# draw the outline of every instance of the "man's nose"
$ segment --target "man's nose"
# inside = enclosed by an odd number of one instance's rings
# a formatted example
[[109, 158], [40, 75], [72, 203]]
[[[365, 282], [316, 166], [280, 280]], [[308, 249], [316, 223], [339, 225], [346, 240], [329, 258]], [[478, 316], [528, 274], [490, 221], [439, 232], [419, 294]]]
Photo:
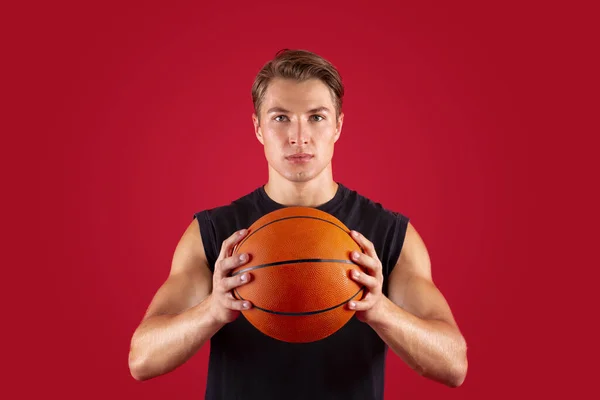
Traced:
[[310, 132], [307, 126], [301, 121], [296, 121], [298, 122], [293, 123], [290, 131], [289, 140], [290, 144], [295, 145], [308, 144], [310, 137]]

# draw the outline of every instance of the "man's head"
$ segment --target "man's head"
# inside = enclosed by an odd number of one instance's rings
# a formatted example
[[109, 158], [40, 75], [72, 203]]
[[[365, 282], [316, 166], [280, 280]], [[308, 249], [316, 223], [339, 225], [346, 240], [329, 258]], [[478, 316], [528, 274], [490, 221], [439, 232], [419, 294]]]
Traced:
[[333, 98], [336, 112], [336, 117], [339, 117], [342, 111], [342, 105], [344, 93], [344, 87], [340, 76], [337, 70], [330, 62], [314, 53], [303, 50], [286, 50], [279, 51], [274, 59], [265, 64], [256, 77], [252, 89], [252, 97], [255, 113], [260, 118], [260, 109], [264, 100], [265, 93], [271, 81], [276, 78], [290, 79], [299, 82], [303, 82], [310, 79], [320, 79], [329, 89]]
[[[252, 88], [252, 95], [255, 111], [253, 118], [256, 136], [264, 146], [266, 157], [270, 167], [286, 179], [297, 182], [303, 182], [313, 179], [331, 165], [334, 143], [338, 140], [343, 123], [342, 102], [344, 90], [339, 74], [333, 65], [321, 57], [311, 52], [299, 50], [286, 50], [277, 54], [275, 58], [267, 63], [258, 74]], [[289, 156], [303, 152], [310, 155], [309, 160], [294, 159]]]

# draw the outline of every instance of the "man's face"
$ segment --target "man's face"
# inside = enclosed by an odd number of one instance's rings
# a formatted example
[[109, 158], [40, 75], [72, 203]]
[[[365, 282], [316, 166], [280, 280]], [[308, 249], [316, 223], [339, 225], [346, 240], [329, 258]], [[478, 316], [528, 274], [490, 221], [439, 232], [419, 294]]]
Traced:
[[315, 79], [302, 82], [286, 79], [276, 78], [271, 81], [266, 91], [260, 110], [260, 121], [254, 113], [253, 120], [257, 138], [262, 143], [269, 166], [283, 177], [293, 182], [306, 182], [319, 175], [330, 163], [333, 156], [334, 144], [340, 136], [343, 120], [343, 114], [337, 119], [332, 93], [322, 81]]

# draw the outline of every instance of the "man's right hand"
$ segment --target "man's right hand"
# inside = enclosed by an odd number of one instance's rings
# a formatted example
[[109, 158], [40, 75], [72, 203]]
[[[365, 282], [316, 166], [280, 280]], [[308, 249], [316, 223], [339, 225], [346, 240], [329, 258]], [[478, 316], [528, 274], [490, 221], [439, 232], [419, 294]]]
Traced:
[[247, 300], [236, 300], [232, 293], [232, 290], [249, 282], [252, 278], [251, 274], [247, 272], [243, 274], [234, 276], [230, 276], [230, 272], [234, 269], [248, 262], [249, 258], [248, 254], [244, 253], [232, 256], [233, 249], [247, 234], [247, 230], [245, 229], [236, 232], [222, 243], [221, 251], [215, 265], [213, 276], [213, 290], [209, 297], [210, 311], [211, 315], [217, 323], [222, 324], [230, 323], [238, 317], [241, 310], [249, 310], [252, 306], [251, 302]]

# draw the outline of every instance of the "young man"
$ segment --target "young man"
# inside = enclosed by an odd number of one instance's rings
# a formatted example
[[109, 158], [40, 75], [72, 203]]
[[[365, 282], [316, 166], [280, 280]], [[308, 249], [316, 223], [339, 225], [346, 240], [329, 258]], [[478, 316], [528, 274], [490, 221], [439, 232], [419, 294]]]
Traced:
[[[253, 118], [256, 137], [263, 144], [269, 171], [267, 184], [227, 205], [198, 212], [182, 237], [175, 251], [169, 277], [156, 294], [132, 339], [129, 360], [131, 373], [135, 379], [144, 380], [172, 371], [185, 362], [209, 339], [211, 344], [206, 399], [383, 399], [385, 355], [388, 347], [419, 374], [452, 387], [461, 386], [467, 371], [466, 345], [446, 300], [433, 283], [428, 252], [418, 233], [405, 216], [387, 209], [332, 179], [332, 161], [334, 146], [341, 133], [344, 115], [341, 110], [344, 91], [338, 72], [329, 62], [309, 51], [280, 51], [259, 73], [252, 88], [255, 111]], [[230, 291], [252, 280], [252, 273], [230, 277], [230, 270], [247, 262], [248, 257], [232, 257], [232, 248], [245, 237], [245, 229], [264, 214], [286, 206], [314, 207], [332, 214], [358, 234], [352, 236], [366, 252], [354, 260], [368, 271], [352, 278], [366, 287], [368, 293], [363, 300], [348, 304], [357, 314], [344, 327], [329, 337], [313, 343], [293, 344], [271, 339], [254, 328], [239, 312], [253, 306], [247, 301], [235, 300]]]

